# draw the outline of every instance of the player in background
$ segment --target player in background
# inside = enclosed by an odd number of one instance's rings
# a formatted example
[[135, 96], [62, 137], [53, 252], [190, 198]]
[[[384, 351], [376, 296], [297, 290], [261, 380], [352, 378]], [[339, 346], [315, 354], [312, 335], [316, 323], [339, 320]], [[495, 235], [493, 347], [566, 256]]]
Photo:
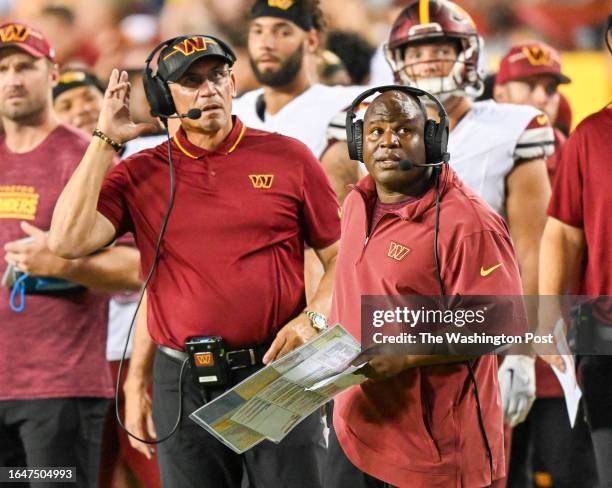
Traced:
[[[536, 399], [524, 422], [516, 426], [512, 433], [512, 447], [508, 478], [508, 488], [517, 488], [531, 485], [560, 487], [593, 486], [597, 483], [592, 445], [588, 429], [582, 414], [578, 415], [573, 429], [569, 424], [563, 391], [552, 369], [538, 357], [535, 364], [536, 380]], [[572, 81], [562, 73], [559, 53], [549, 45], [537, 40], [513, 46], [501, 61], [493, 89], [493, 97], [497, 102], [533, 106], [547, 115], [551, 124], [557, 124], [561, 96], [557, 86]], [[566, 137], [558, 128], [554, 127], [555, 141], [555, 153], [547, 158], [548, 173], [552, 186], [557, 168], [559, 154]]]
[[562, 73], [560, 55], [554, 48], [540, 41], [532, 41], [513, 46], [500, 62], [500, 67], [494, 78], [493, 97], [496, 102], [531, 106], [543, 112], [548, 118], [553, 127], [555, 142], [555, 152], [547, 158], [547, 167], [550, 180], [552, 185], [560, 151], [567, 137], [557, 125], [559, 116], [561, 100], [561, 94], [558, 90], [559, 84], [567, 84], [571, 82], [570, 78]]
[[233, 111], [250, 127], [276, 132], [293, 137], [305, 143], [322, 163], [341, 202], [348, 191], [347, 185], [356, 182], [359, 176], [356, 163], [350, 167], [343, 162], [334, 166], [325, 164], [323, 154], [327, 146], [327, 128], [333, 117], [363, 91], [363, 87], [326, 86], [317, 82], [315, 72], [310, 63], [322, 47], [325, 24], [318, 0], [297, 0], [288, 8], [283, 8], [272, 1], [257, 0], [251, 9], [248, 36], [248, 48], [250, 64], [262, 88], [244, 94], [234, 102]]

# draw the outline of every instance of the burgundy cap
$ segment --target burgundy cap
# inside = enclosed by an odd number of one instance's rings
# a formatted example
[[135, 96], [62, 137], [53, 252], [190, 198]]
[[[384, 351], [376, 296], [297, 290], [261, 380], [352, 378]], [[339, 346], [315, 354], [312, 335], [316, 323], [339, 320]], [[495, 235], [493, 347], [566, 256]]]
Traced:
[[544, 74], [551, 75], [558, 79], [559, 83], [570, 83], [571, 79], [561, 73], [560, 57], [558, 52], [550, 46], [540, 41], [534, 41], [512, 47], [508, 53], [501, 59], [499, 71], [496, 76], [496, 84], [500, 85], [510, 81], [517, 81], [533, 75], [537, 75]]
[[55, 56], [54, 51], [47, 40], [40, 31], [26, 24], [19, 22], [8, 22], [0, 25], [0, 49], [6, 47], [18, 47], [36, 58], [45, 57], [55, 63]]

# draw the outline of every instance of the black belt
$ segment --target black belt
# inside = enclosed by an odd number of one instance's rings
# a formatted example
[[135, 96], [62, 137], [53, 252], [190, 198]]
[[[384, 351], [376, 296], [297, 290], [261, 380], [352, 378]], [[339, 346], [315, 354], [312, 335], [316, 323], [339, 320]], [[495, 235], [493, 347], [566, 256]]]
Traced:
[[[238, 349], [226, 352], [225, 359], [230, 369], [233, 370], [260, 365], [262, 364], [262, 360], [265, 353], [269, 348], [270, 344], [264, 344], [266, 345], [255, 346], [251, 348]], [[184, 352], [164, 346], [158, 346], [159, 350], [168, 356], [178, 360], [182, 362], [188, 359], [188, 354]]]

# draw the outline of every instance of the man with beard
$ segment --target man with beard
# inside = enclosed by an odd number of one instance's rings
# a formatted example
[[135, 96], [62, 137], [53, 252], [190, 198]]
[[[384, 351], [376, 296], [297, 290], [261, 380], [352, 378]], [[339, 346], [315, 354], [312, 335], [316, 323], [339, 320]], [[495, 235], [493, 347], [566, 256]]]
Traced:
[[[40, 482], [39, 486], [74, 486], [81, 487], [96, 486], [97, 482], [102, 426], [113, 390], [105, 354], [107, 310], [108, 297], [90, 292], [86, 287], [108, 290], [134, 289], [139, 286], [137, 266], [121, 246], [75, 260], [60, 259], [49, 251], [47, 233], [54, 205], [60, 192], [85, 151], [88, 140], [82, 133], [58, 122], [52, 107], [52, 89], [59, 77], [52, 49], [40, 32], [24, 24], [12, 22], [0, 26], [0, 116], [6, 134], [0, 139], [0, 243], [4, 251], [0, 274], [5, 274], [7, 263], [20, 273], [18, 280], [24, 285], [25, 303], [9, 305], [9, 295], [3, 292], [0, 302], [0, 435], [0, 465], [16, 467], [74, 467], [72, 479], [63, 483]], [[57, 288], [52, 291], [40, 288], [52, 282]], [[70, 288], [69, 282], [83, 286]], [[27, 236], [31, 238], [27, 243], [20, 240]]]
[[248, 47], [250, 63], [257, 79], [263, 88], [246, 93], [234, 102], [234, 111], [248, 126], [276, 132], [296, 138], [307, 145], [320, 160], [341, 202], [348, 190], [347, 186], [358, 179], [358, 165], [349, 165], [343, 162], [334, 166], [326, 165], [323, 155], [327, 146], [326, 130], [329, 123], [336, 113], [347, 106], [362, 91], [363, 87], [331, 87], [316, 83], [315, 74], [314, 58], [320, 48], [325, 23], [317, 0], [300, 0], [281, 2], [270, 0], [257, 0], [251, 9], [248, 37]]

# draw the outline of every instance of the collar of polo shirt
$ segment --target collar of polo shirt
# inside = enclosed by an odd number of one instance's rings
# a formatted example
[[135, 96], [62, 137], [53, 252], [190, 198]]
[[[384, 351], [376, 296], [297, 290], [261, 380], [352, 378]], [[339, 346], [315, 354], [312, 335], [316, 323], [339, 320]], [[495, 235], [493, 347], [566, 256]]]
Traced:
[[233, 125], [232, 129], [224, 141], [213, 151], [209, 151], [193, 144], [189, 141], [185, 132], [182, 127], [177, 131], [173, 137], [174, 142], [180, 151], [188, 157], [192, 159], [199, 159], [213, 152], [230, 154], [236, 149], [243, 138], [246, 130], [246, 126], [240, 120], [236, 115], [232, 116]]

